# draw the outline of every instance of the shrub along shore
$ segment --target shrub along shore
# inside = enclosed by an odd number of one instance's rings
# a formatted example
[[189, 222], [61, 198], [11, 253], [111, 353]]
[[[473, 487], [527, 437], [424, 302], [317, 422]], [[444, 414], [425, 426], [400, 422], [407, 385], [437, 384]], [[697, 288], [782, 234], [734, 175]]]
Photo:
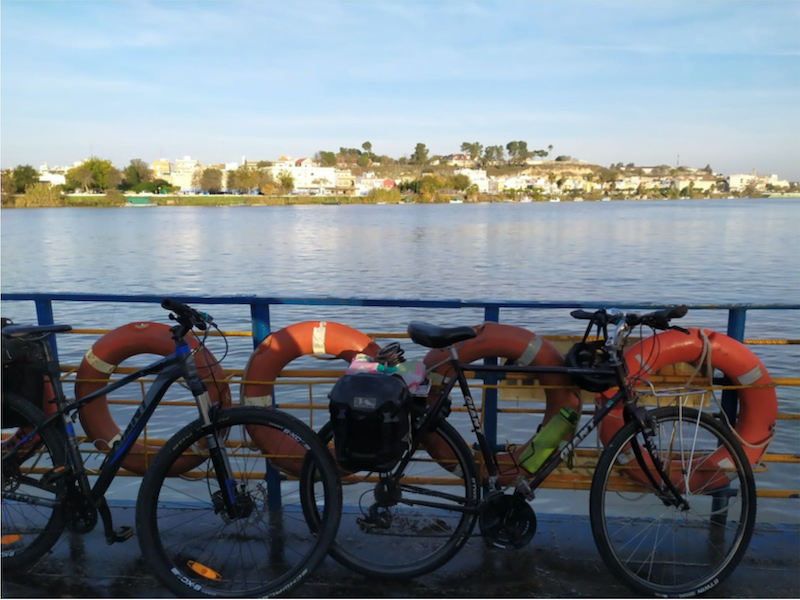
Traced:
[[[68, 195], [50, 195], [31, 198], [28, 194], [3, 197], [2, 208], [73, 207], [104, 207], [111, 208], [127, 206], [132, 198], [146, 198], [150, 205], [165, 206], [273, 206], [308, 205], [363, 205], [419, 203], [449, 203], [455, 199], [467, 202], [507, 202], [516, 200], [495, 196], [481, 195], [467, 198], [459, 194], [440, 194], [433, 197], [425, 198], [413, 195], [402, 195], [398, 193], [390, 195], [344, 196], [312, 196], [300, 195], [278, 196], [248, 195], [167, 195], [125, 196], [119, 192], [110, 194]], [[773, 194], [768, 197], [798, 198], [800, 194]], [[548, 198], [537, 198], [532, 201], [548, 202]], [[586, 197], [586, 201], [600, 200], [601, 198]], [[624, 198], [628, 200], [644, 200], [649, 198]], [[569, 197], [563, 197], [560, 201], [574, 201]]]

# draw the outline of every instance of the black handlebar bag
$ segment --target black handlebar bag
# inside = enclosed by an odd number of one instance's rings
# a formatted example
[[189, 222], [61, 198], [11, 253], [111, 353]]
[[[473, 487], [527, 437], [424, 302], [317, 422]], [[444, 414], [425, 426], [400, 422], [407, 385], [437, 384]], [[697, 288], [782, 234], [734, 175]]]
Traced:
[[[46, 370], [46, 359], [43, 341], [34, 341], [2, 336], [2, 397], [5, 398], [8, 393], [15, 393], [38, 407], [43, 409], [44, 377]], [[11, 427], [20, 425], [20, 423], [14, 423], [12, 417], [2, 410], [2, 427]], [[10, 320], [2, 318], [2, 327], [11, 324]]]
[[329, 394], [331, 418], [333, 425], [335, 452], [337, 461], [342, 467], [350, 471], [390, 471], [399, 461], [408, 445], [410, 429], [410, 411], [411, 397], [406, 385], [401, 379], [385, 374], [360, 373], [342, 376], [337, 382]]

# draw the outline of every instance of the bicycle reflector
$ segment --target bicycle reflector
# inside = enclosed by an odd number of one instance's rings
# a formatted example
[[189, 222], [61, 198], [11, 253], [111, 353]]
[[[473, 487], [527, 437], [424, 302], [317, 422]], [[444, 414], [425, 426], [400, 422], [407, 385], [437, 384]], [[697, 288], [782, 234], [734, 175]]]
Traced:
[[14, 544], [18, 542], [22, 539], [22, 534], [8, 534], [2, 536], [1, 542], [2, 546], [10, 545]]
[[201, 576], [207, 579], [217, 581], [221, 581], [222, 577], [219, 573], [205, 566], [200, 563], [193, 561], [187, 561], [188, 566], [196, 573]]
[[[598, 340], [589, 342], [583, 341], [574, 344], [565, 357], [566, 365], [573, 368], [590, 369], [610, 369], [604, 347], [604, 340]], [[592, 392], [599, 393], [617, 385], [614, 373], [591, 373], [589, 374], [572, 374], [571, 377], [574, 383], [582, 389]]]

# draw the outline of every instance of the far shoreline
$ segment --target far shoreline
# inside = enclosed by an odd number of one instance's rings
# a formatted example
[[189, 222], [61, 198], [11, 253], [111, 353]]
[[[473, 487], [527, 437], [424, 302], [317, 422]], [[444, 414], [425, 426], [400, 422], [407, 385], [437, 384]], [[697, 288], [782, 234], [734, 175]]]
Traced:
[[[651, 198], [609, 197], [576, 199], [571, 197], [558, 197], [533, 200], [505, 199], [484, 196], [474, 199], [447, 197], [428, 200], [407, 196], [399, 201], [381, 201], [365, 196], [308, 196], [304, 195], [276, 196], [218, 194], [202, 195], [141, 195], [126, 197], [124, 202], [120, 202], [118, 198], [108, 199], [104, 194], [89, 194], [87, 195], [69, 195], [62, 198], [60, 203], [35, 206], [16, 206], [11, 202], [4, 203], [2, 208], [147, 208], [167, 206], [199, 206], [220, 207], [317, 205], [322, 206], [349, 205], [382, 205], [433, 204], [542, 203], [572, 203], [612, 201], [656, 201], [689, 200], [703, 201], [710, 200], [729, 200], [743, 199], [747, 197], [722, 196], [695, 198]], [[800, 198], [800, 192], [759, 196], [752, 199], [792, 199]], [[127, 202], [135, 197], [140, 203], [135, 204]]]

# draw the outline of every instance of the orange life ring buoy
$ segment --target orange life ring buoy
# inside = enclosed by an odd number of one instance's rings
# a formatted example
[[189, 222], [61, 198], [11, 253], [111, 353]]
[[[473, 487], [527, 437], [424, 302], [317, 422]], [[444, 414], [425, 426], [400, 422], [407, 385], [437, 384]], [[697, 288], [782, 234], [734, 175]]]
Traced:
[[[773, 436], [777, 414], [777, 397], [773, 380], [760, 360], [745, 346], [736, 340], [718, 332], [689, 329], [689, 335], [673, 329], [641, 340], [626, 351], [625, 358], [629, 379], [645, 379], [649, 375], [667, 366], [682, 363], [695, 364], [704, 359], [704, 338], [708, 340], [711, 367], [723, 373], [735, 386], [756, 386], [737, 389], [739, 407], [735, 430], [742, 442], [742, 447], [752, 466], [761, 458]], [[618, 407], [598, 427], [598, 436], [605, 446], [623, 425], [622, 409]], [[690, 485], [695, 489], [701, 486], [713, 486], [715, 482], [708, 479], [714, 471], [707, 468], [703, 473], [698, 471]], [[728, 452], [721, 448], [705, 459], [709, 465], [716, 465], [728, 458]], [[597, 403], [604, 403], [615, 393], [613, 389], [597, 395]]]
[[[468, 363], [481, 359], [497, 357], [515, 361], [519, 366], [565, 366], [564, 357], [552, 343], [538, 335], [520, 327], [490, 322], [476, 327], [477, 336], [458, 345], [459, 362]], [[581, 400], [568, 375], [557, 373], [545, 373], [536, 375], [543, 386], [553, 386], [545, 389], [546, 407], [542, 424], [545, 424], [563, 408], [567, 406], [580, 413]], [[519, 464], [519, 457], [531, 443], [533, 438], [519, 445], [510, 452], [497, 453], [501, 482], [513, 481], [518, 475], [530, 475]], [[441, 363], [435, 371], [440, 377], [447, 377], [449, 366], [445, 361], [449, 358], [448, 349], [431, 349], [423, 360], [428, 370]], [[444, 463], [453, 460], [444, 444], [432, 439], [426, 445], [427, 452], [435, 459]], [[427, 399], [428, 404], [432, 404], [439, 396], [441, 384], [434, 381]]]
[[[241, 405], [273, 406], [273, 384], [285, 366], [293, 360], [305, 355], [322, 354], [334, 356], [350, 362], [360, 353], [375, 356], [380, 348], [369, 336], [355, 329], [339, 323], [323, 321], [308, 321], [290, 325], [271, 334], [261, 342], [251, 355], [244, 371], [241, 389]], [[266, 453], [279, 447], [281, 455], [302, 457], [304, 453], [297, 442], [287, 450], [287, 437], [277, 430], [262, 428], [250, 432], [259, 448]], [[301, 461], [289, 458], [273, 460], [278, 466], [292, 473], [299, 473]]]
[[[167, 356], [174, 352], [175, 348], [169, 326], [159, 323], [142, 322], [127, 324], [109, 332], [96, 341], [84, 357], [77, 371], [75, 389], [76, 398], [82, 398], [106, 385], [115, 369], [125, 360], [138, 354], [151, 354]], [[78, 410], [81, 423], [87, 435], [99, 450], [108, 450], [113, 444], [113, 440], [120, 435], [120, 430], [110, 414], [106, 397], [102, 396]], [[211, 352], [205, 349], [195, 355], [195, 362], [200, 378], [213, 379], [214, 383], [207, 386], [211, 402], [229, 406], [231, 402], [231, 394], [222, 368]], [[142, 475], [148, 467], [148, 457], [143, 453], [155, 453], [160, 448], [147, 446], [136, 441], [131, 452], [122, 463], [123, 468]], [[203, 458], [185, 456], [175, 463], [169, 475], [178, 475], [193, 468], [202, 462]], [[200, 342], [193, 336], [188, 334], [185, 339], [193, 350]]]

